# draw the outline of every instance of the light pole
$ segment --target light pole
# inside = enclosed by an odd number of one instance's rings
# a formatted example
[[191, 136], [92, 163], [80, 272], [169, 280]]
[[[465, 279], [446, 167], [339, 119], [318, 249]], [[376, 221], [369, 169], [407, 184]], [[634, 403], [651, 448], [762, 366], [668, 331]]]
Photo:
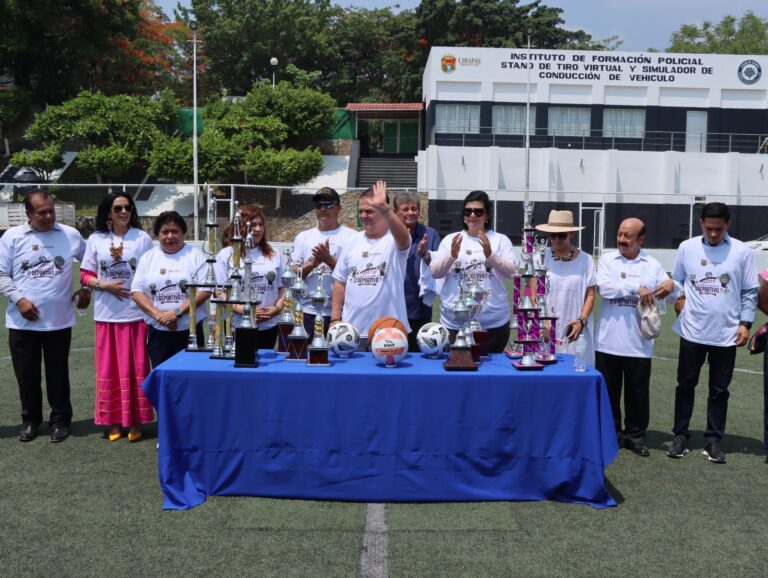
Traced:
[[193, 176], [194, 198], [194, 240], [199, 241], [199, 213], [198, 166], [198, 138], [197, 115], [197, 65], [196, 50], [197, 42], [196, 33], [198, 26], [197, 22], [193, 20], [189, 22], [189, 26], [192, 31], [193, 37], [192, 41], [193, 45], [193, 133], [192, 137], [193, 151]]
[[275, 85], [275, 76], [276, 68], [278, 64], [279, 60], [275, 57], [270, 58], [270, 64], [272, 67], [272, 88], [274, 91]]
[[526, 31], [527, 35], [527, 93], [525, 123], [525, 200], [529, 201], [530, 179], [530, 110], [531, 86], [531, 76], [530, 72], [532, 67], [531, 56], [531, 36], [533, 32], [533, 27], [528, 27]]

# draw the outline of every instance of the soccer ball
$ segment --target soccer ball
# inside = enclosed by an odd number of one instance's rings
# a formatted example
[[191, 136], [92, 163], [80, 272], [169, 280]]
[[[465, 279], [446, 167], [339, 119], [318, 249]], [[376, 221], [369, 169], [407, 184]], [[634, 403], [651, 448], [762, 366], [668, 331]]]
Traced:
[[404, 358], [407, 353], [408, 347], [408, 343], [406, 335], [400, 330], [394, 327], [387, 327], [378, 330], [374, 335], [371, 341], [371, 351], [376, 360], [388, 367], [392, 367], [396, 366], [398, 362]]
[[431, 357], [439, 357], [447, 347], [449, 343], [449, 334], [447, 329], [439, 323], [432, 322], [426, 324], [420, 328], [417, 334], [417, 341], [420, 351], [425, 355]]
[[345, 322], [341, 322], [329, 328], [327, 335], [327, 340], [329, 348], [333, 355], [340, 357], [348, 357], [358, 349], [360, 342], [360, 336], [358, 331], [352, 324]]

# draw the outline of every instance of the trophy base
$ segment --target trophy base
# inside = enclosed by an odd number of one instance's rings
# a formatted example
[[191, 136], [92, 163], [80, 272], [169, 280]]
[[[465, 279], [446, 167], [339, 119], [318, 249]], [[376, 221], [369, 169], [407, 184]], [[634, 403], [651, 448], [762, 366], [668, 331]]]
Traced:
[[550, 358], [538, 357], [538, 355], [535, 359], [536, 363], [544, 365], [549, 365], [556, 364], [559, 360], [554, 356]]
[[310, 347], [307, 349], [308, 355], [306, 366], [315, 366], [328, 367], [334, 365], [329, 360], [328, 352], [329, 352], [328, 348], [316, 348]]
[[481, 360], [480, 349], [480, 345], [476, 343], [473, 343], [470, 347], [471, 354], [473, 362], [477, 364], [479, 364]]
[[465, 348], [454, 348], [450, 350], [449, 357], [443, 364], [444, 369], [448, 371], [477, 371], [479, 364], [474, 361], [473, 358], [471, 348]]
[[211, 359], [228, 360], [234, 360], [236, 356], [229, 354], [231, 353], [224, 352], [226, 353], [218, 354], [212, 354], [208, 357]]
[[235, 338], [237, 345], [235, 356], [235, 362], [234, 367], [238, 368], [245, 367], [259, 367], [259, 360], [257, 340], [258, 336], [258, 329], [254, 328], [247, 328], [239, 327], [235, 329]]
[[209, 353], [213, 351], [213, 348], [203, 347], [198, 347], [190, 348], [189, 346], [184, 350], [187, 352], [202, 352]]
[[276, 353], [288, 353], [288, 337], [293, 330], [294, 324], [292, 323], [284, 323], [282, 322], [278, 324], [278, 337], [276, 349]]
[[306, 361], [307, 357], [308, 337], [296, 337], [288, 339], [287, 350], [288, 355], [286, 358], [287, 361]]
[[473, 338], [475, 342], [479, 347], [479, 356], [481, 360], [487, 360], [491, 358], [489, 350], [490, 344], [489, 338], [489, 334], [487, 330], [480, 329], [473, 331]]
[[544, 364], [536, 363], [528, 365], [525, 365], [520, 362], [513, 362], [512, 364], [517, 370], [524, 371], [534, 371], [541, 370], [544, 368]]

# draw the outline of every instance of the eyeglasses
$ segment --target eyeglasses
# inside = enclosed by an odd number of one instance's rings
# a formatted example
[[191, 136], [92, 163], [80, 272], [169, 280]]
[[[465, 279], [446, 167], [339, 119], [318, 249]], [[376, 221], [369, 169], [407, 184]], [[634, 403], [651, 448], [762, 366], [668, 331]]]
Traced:
[[323, 202], [317, 201], [319, 202], [314, 202], [314, 205], [316, 209], [330, 209], [334, 207], [336, 203], [333, 201]]
[[558, 232], [554, 233], [553, 232], [549, 233], [549, 238], [552, 239], [566, 239], [567, 237], [567, 233], [565, 232]]
[[463, 214], [466, 218], [473, 215], [477, 217], [481, 216], [485, 214], [485, 209], [483, 208], [464, 208], [463, 210]]
[[132, 207], [129, 205], [114, 205], [112, 208], [113, 212], [117, 214], [121, 213], [124, 211], [128, 212], [132, 212]]

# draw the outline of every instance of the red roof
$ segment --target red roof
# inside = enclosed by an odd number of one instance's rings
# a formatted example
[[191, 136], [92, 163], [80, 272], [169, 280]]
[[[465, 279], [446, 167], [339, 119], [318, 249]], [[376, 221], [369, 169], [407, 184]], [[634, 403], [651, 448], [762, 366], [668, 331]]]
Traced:
[[418, 102], [416, 103], [348, 103], [346, 109], [350, 111], [419, 111], [423, 110], [423, 103]]

